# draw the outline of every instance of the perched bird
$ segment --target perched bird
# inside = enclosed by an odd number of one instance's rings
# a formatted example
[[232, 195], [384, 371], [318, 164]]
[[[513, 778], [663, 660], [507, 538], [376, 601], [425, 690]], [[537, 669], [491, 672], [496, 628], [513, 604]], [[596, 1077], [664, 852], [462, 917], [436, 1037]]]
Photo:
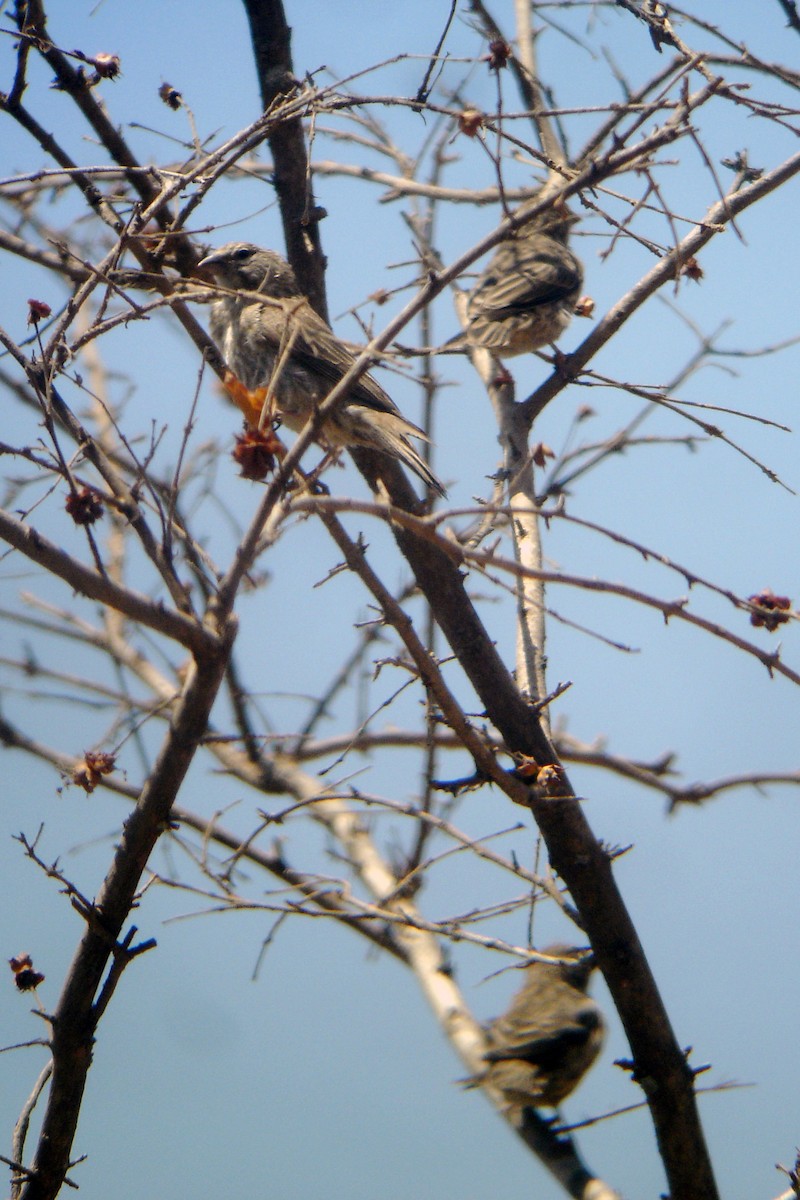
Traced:
[[584, 951], [560, 943], [546, 947], [544, 954], [573, 961], [557, 964], [534, 962], [525, 969], [525, 982], [513, 998], [508, 1010], [489, 1025], [486, 1031], [489, 1047], [484, 1056], [488, 1065], [483, 1072], [469, 1080], [471, 1087], [486, 1083], [499, 1090], [510, 1110], [533, 1106], [557, 1107], [573, 1090], [599, 1054], [604, 1039], [605, 1025], [600, 1009], [586, 992], [594, 962]]
[[[247, 243], [229, 243], [202, 260], [198, 267], [206, 269], [221, 287], [230, 290], [214, 302], [211, 312], [211, 331], [235, 379], [228, 389], [253, 425], [258, 425], [263, 403], [271, 405], [290, 429], [300, 431], [355, 359], [303, 296], [291, 266], [278, 253]], [[325, 419], [320, 437], [331, 446], [365, 446], [401, 460], [438, 494], [444, 495], [443, 487], [408, 439], [427, 439], [422, 431], [402, 415], [393, 401], [369, 374], [363, 374]], [[263, 301], [254, 296], [240, 293], [261, 293]]]
[[557, 340], [570, 321], [583, 283], [583, 266], [567, 245], [569, 229], [579, 218], [563, 207], [553, 207], [524, 227], [514, 236], [502, 242], [470, 292], [466, 308], [467, 325], [462, 333], [448, 343], [449, 348], [479, 347], [488, 350], [500, 359], [530, 352]]

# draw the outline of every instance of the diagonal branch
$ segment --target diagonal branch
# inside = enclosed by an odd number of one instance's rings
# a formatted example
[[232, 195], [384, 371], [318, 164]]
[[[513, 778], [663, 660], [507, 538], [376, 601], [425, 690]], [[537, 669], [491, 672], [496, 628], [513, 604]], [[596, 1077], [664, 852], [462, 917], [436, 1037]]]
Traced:
[[196, 620], [181, 613], [164, 608], [162, 604], [119, 584], [87, 567], [51, 542], [35, 529], [0, 509], [0, 537], [31, 560], [82, 594], [112, 608], [149, 629], [161, 633], [198, 654], [208, 653], [217, 647], [214, 632], [205, 628]]
[[87, 926], [72, 962], [56, 1009], [51, 1019], [52, 1033], [53, 1074], [36, 1153], [21, 1194], [22, 1200], [53, 1200], [65, 1180], [90, 1064], [95, 1029], [102, 1012], [100, 987], [109, 964], [126, 948], [118, 942], [152, 849], [171, 819], [171, 809], [204, 734], [212, 706], [220, 686], [237, 627], [232, 619], [205, 643], [202, 654], [192, 664], [154, 767], [122, 832], [111, 867], [86, 918]]

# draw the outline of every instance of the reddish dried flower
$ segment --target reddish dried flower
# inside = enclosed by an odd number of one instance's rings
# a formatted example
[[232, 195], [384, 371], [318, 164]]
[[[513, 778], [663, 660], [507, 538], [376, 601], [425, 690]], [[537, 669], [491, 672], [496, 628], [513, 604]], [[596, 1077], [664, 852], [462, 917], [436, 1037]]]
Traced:
[[489, 53], [486, 57], [490, 70], [497, 71], [506, 67], [509, 59], [512, 54], [512, 50], [508, 43], [501, 39], [495, 39], [489, 43]]
[[266, 432], [256, 429], [251, 429], [236, 437], [236, 445], [233, 455], [234, 461], [241, 467], [241, 477], [255, 481], [264, 480], [275, 468], [276, 456], [280, 456], [282, 449], [281, 443], [272, 430]]
[[546, 444], [540, 441], [532, 448], [532, 459], [535, 465], [541, 468], [545, 466], [547, 459], [555, 459], [555, 452]]
[[22, 954], [9, 960], [9, 964], [12, 970], [16, 987], [21, 991], [28, 991], [33, 990], [41, 984], [45, 979], [44, 975], [34, 970], [30, 954]]
[[516, 762], [515, 775], [536, 788], [544, 797], [566, 796], [571, 794], [565, 784], [565, 772], [563, 766], [557, 763], [541, 765], [533, 757], [518, 752], [515, 756]]
[[86, 486], [69, 494], [65, 502], [65, 509], [77, 525], [87, 526], [93, 524], [102, 517], [104, 511], [102, 501], [94, 489]]
[[682, 265], [681, 274], [698, 283], [704, 278], [704, 273], [695, 257], [691, 257]]
[[775, 595], [770, 589], [766, 588], [759, 593], [748, 597], [748, 603], [754, 606], [755, 610], [751, 613], [750, 622], [754, 627], [763, 627], [769, 632], [774, 632], [779, 626], [788, 622], [791, 618], [791, 601], [789, 597]]
[[517, 760], [517, 765], [514, 773], [519, 777], [523, 779], [535, 778], [538, 774], [540, 770], [540, 766], [533, 757], [520, 753], [515, 756]]
[[40, 320], [45, 319], [51, 315], [51, 307], [45, 302], [39, 300], [28, 298], [29, 311], [27, 325], [36, 325]]
[[90, 751], [85, 753], [83, 760], [76, 764], [72, 774], [73, 782], [84, 789], [90, 795], [104, 775], [110, 774], [115, 769], [115, 756], [111, 753]]
[[595, 308], [595, 303], [594, 299], [587, 295], [583, 295], [577, 302], [574, 309], [574, 314], [579, 317], [592, 318]]
[[469, 108], [462, 110], [458, 118], [459, 131], [470, 137], [475, 137], [482, 126], [484, 119], [483, 114], [478, 110]]
[[172, 109], [178, 111], [183, 104], [182, 95], [178, 90], [165, 81], [160, 87], [158, 91], [159, 98]]

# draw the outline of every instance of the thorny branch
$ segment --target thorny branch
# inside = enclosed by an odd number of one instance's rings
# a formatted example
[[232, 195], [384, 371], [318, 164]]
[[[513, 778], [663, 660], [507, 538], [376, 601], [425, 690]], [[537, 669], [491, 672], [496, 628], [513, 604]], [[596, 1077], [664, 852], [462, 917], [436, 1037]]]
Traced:
[[[515, 941], [473, 928], [523, 904], [555, 903], [588, 933], [632, 1046], [635, 1078], [645, 1086], [673, 1198], [716, 1195], [694, 1099], [693, 1082], [611, 871], [612, 854], [597, 841], [560, 761], [595, 765], [665, 795], [670, 805], [697, 803], [736, 786], [798, 781], [792, 772], [751, 772], [680, 788], [670, 778], [672, 758], [644, 764], [551, 731], [544, 658], [545, 584], [611, 594], [691, 624], [756, 658], [794, 683], [800, 676], [787, 662], [680, 601], [664, 601], [637, 587], [543, 566], [540, 525], [572, 514], [540, 511], [530, 433], [545, 405], [572, 386], [600, 385], [667, 401], [588, 366], [660, 288], [681, 282], [703, 248], [799, 173], [800, 155], [760, 170], [742, 160], [725, 195], [702, 137], [707, 111], [723, 104], [794, 135], [797, 111], [728, 77], [735, 66], [792, 90], [797, 76], [696, 22], [725, 47], [726, 57], [685, 43], [663, 7], [617, 1], [618, 15], [663, 54], [649, 80], [626, 87], [624, 101], [559, 106], [542, 81], [554, 68], [524, 15], [514, 48], [484, 4], [471, 5], [494, 47], [496, 111], [472, 112], [473, 132], [490, 156], [495, 179], [450, 183], [448, 148], [468, 140], [463, 90], [447, 62], [448, 23], [415, 97], [355, 93], [356, 77], [324, 86], [294, 77], [286, 18], [280, 3], [246, 2], [264, 111], [244, 129], [216, 145], [193, 136], [186, 162], [140, 163], [99, 94], [114, 78], [113, 61], [62, 49], [51, 39], [42, 0], [16, 0], [17, 41], [12, 83], [0, 106], [48, 162], [0, 183], [0, 253], [55, 273], [69, 291], [56, 315], [22, 343], [0, 329], [7, 361], [0, 378], [22, 412], [43, 414], [45, 435], [10, 434], [0, 453], [16, 466], [0, 525], [9, 553], [92, 601], [102, 615], [92, 624], [82, 604], [8, 616], [9, 626], [71, 641], [113, 665], [115, 686], [86, 668], [70, 673], [21, 654], [3, 664], [22, 679], [109, 714], [96, 745], [137, 746], [142, 764], [135, 786], [113, 770], [97, 783], [133, 806], [95, 901], [55, 871], [87, 923], [51, 1022], [52, 1080], [39, 1076], [14, 1143], [15, 1187], [28, 1200], [54, 1196], [67, 1177], [93, 1036], [134, 949], [125, 927], [156, 840], [170, 835], [222, 904], [242, 904], [236, 875], [244, 861], [274, 876], [291, 895], [276, 911], [331, 917], [409, 966], [468, 1069], [478, 1070], [485, 1041], [453, 980], [443, 943], [464, 940], [508, 951]], [[180, 328], [218, 376], [225, 367], [190, 306], [209, 299], [192, 275], [202, 251], [187, 229], [215, 188], [268, 173], [276, 185], [289, 255], [318, 311], [325, 313], [324, 260], [312, 177], [336, 174], [388, 187], [387, 200], [429, 205], [427, 222], [409, 216], [417, 259], [403, 268], [407, 300], [376, 336], [366, 321], [368, 344], [288, 451], [244, 530], [216, 491], [217, 449], [205, 455], [206, 470], [163, 472], [160, 435], [153, 429], [143, 448], [138, 427], [96, 380], [87, 388], [78, 366], [116, 331], [162, 316]], [[573, 353], [553, 357], [553, 374], [522, 402], [488, 355], [473, 357], [497, 416], [506, 458], [491, 502], [432, 516], [419, 504], [396, 465], [364, 450], [353, 455], [378, 497], [372, 504], [311, 494], [300, 468], [329, 412], [417, 315], [429, 320], [435, 300], [482, 257], [551, 205], [569, 199], [609, 235], [608, 253], [631, 241], [658, 260], [607, 309]], [[374, 626], [309, 704], [311, 716], [295, 730], [275, 735], [233, 654], [238, 599], [287, 540], [301, 538], [314, 518], [344, 560], [323, 585], [346, 573], [369, 598]], [[377, 706], [331, 739], [315, 736], [318, 723], [341, 708], [354, 681], [396, 670], [427, 696], [428, 729], [410, 731], [405, 742], [428, 750], [424, 805], [403, 805], [326, 776], [356, 752], [383, 750], [403, 738], [375, 729]], [[454, 811], [487, 782], [533, 814], [550, 854], [547, 872], [529, 870], [454, 824]], [[473, 856], [520, 881], [526, 894], [440, 921], [426, 917], [417, 899], [444, 856]], [[260, 794], [290, 796], [290, 806], [267, 812], [244, 835], [176, 803], [186, 772], [199, 753]], [[115, 166], [79, 163], [36, 116], [39, 100], [26, 75], [33, 54], [41, 57]], [[380, 558], [346, 527], [347, 518], [366, 514], [391, 531], [449, 648], [443, 657], [420, 637], [412, 586], [387, 587]], [[57, 535], [50, 498], [59, 482], [109, 508], [111, 533], [90, 567]], [[518, 1132], [573, 1197], [596, 1200], [613, 1194], [530, 1109]], [[444, 263], [433, 242], [433, 217], [444, 205], [502, 201], [504, 219], [470, 247]], [[306, 818], [324, 827], [343, 867], [343, 880], [291, 863], [282, 843], [264, 851], [255, 843], [273, 825], [291, 828]], [[704, 216], [669, 207], [660, 158], [666, 149], [687, 161], [690, 146], [699, 151], [708, 189]], [[518, 658], [513, 676], [476, 606], [476, 582], [516, 594]], [[0, 741], [77, 779], [79, 760], [2, 717]], [[765, 607], [621, 537], [625, 544], [760, 619]], [[411, 154], [382, 125], [383, 114], [424, 115], [435, 131]], [[391, 813], [416, 830], [406, 856], [381, 853], [376, 812]], [[520, 214], [513, 205], [537, 196], [540, 179], [518, 186], [510, 167], [516, 154], [554, 186]], [[42, 1133], [29, 1165], [22, 1161], [29, 1117], [49, 1082]], [[206, 517], [214, 504], [232, 535], [217, 564]], [[308, 158], [304, 137], [310, 131], [357, 161]], [[434, 780], [432, 747], [460, 755], [459, 777]], [[506, 45], [523, 111], [509, 103], [501, 46]], [[419, 378], [438, 405], [435, 359], [427, 355]], [[80, 196], [91, 233], [59, 214]], [[212, 722], [212, 707], [226, 682], [233, 716]], [[583, 148], [571, 161], [566, 131], [579, 115]], [[668, 245], [638, 223], [661, 214]], [[512, 554], [478, 547], [511, 531]], [[313, 776], [301, 764], [325, 754], [337, 759]], [[393, 166], [381, 172], [359, 155], [378, 150]], [[182, 465], [195, 432], [191, 417], [177, 461]], [[267, 167], [252, 157], [266, 140], [274, 161]], [[78, 416], [71, 395], [90, 402], [90, 416]], [[778, 624], [795, 616], [774, 596]], [[424, 853], [434, 832], [450, 848]], [[633, 424], [613, 452], [634, 447]], [[138, 586], [144, 555], [152, 595]], [[157, 292], [156, 301], [135, 299], [142, 288]], [[732, 441], [703, 419], [710, 436]], [[176, 823], [202, 839], [191, 845]], [[473, 59], [486, 69], [482, 44]], [[792, 28], [794, 5], [782, 5]]]

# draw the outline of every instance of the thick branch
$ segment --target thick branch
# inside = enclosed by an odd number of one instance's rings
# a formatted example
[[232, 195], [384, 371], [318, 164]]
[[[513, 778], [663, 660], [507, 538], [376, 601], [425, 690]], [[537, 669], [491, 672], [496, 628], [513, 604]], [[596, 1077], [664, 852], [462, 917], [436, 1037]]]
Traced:
[[222, 681], [236, 626], [232, 621], [220, 631], [217, 652], [193, 663], [156, 763], [124, 828], [111, 867], [90, 911], [83, 914], [88, 924], [73, 960], [52, 1020], [53, 1075], [37, 1151], [30, 1174], [21, 1192], [22, 1200], [50, 1200], [57, 1195], [66, 1175], [89, 1067], [95, 1028], [100, 1015], [96, 998], [109, 962], [121, 952], [119, 938], [153, 847], [169, 822], [172, 806], [206, 729], [210, 711]]
[[[309, 164], [302, 121], [297, 117], [278, 124], [269, 135], [268, 141], [275, 163], [274, 179], [280, 207], [288, 256], [296, 272], [302, 288], [315, 310], [327, 320], [328, 316], [324, 279], [325, 260], [322, 252], [318, 226], [319, 213], [314, 203]], [[282, 0], [243, 0], [249, 23], [264, 112], [297, 86], [291, 55], [291, 30], [286, 21]]]
[[[581, 807], [564, 776], [564, 797], [539, 797], [531, 789], [531, 810], [547, 845], [551, 864], [568, 886], [613, 997], [633, 1053], [637, 1078], [643, 1082], [674, 1200], [714, 1199], [717, 1192], [695, 1101], [692, 1075], [672, 1030], [669, 1019], [634, 926], [615, 881], [607, 853], [595, 837]], [[536, 714], [518, 690], [468, 597], [462, 572], [449, 556], [432, 544], [395, 525], [393, 533], [458, 660], [508, 747], [533, 758], [540, 765], [557, 763], [557, 756]], [[418, 502], [400, 469], [381, 473], [395, 505], [418, 512]]]

